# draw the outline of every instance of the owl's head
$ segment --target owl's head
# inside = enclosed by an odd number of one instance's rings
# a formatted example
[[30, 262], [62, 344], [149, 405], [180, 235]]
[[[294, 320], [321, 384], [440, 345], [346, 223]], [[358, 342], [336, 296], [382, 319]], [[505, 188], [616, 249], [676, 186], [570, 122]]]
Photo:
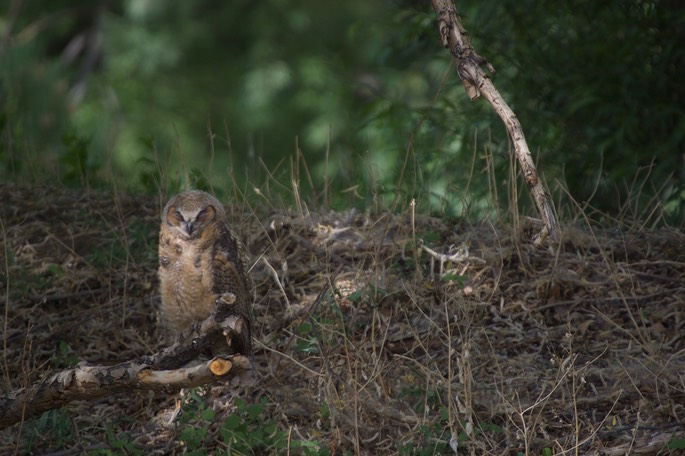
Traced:
[[203, 229], [209, 225], [219, 222], [225, 222], [226, 216], [224, 208], [220, 201], [213, 196], [205, 192], [197, 190], [191, 190], [177, 194], [170, 199], [166, 205], [162, 215], [162, 223], [170, 229], [185, 238], [194, 238], [199, 237]]

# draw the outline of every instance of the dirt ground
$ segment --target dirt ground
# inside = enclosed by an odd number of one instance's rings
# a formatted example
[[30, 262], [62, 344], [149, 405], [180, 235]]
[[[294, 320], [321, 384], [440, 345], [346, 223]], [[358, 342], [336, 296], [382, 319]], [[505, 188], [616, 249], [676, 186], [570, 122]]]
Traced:
[[[255, 290], [254, 318], [256, 385], [241, 390], [222, 385], [166, 394], [135, 391], [89, 402], [78, 401], [0, 431], [0, 454], [362, 454], [366, 455], [427, 454], [675, 454], [685, 447], [685, 234], [676, 229], [647, 229], [636, 224], [591, 221], [581, 216], [563, 226], [563, 240], [536, 246], [530, 240], [540, 225], [534, 220], [471, 223], [410, 214], [313, 212], [303, 208], [256, 214], [241, 206], [226, 206], [250, 253]], [[0, 395], [26, 386], [74, 363], [111, 364], [158, 352], [165, 344], [157, 320], [157, 239], [162, 198], [136, 197], [112, 193], [0, 184], [1, 370]]]

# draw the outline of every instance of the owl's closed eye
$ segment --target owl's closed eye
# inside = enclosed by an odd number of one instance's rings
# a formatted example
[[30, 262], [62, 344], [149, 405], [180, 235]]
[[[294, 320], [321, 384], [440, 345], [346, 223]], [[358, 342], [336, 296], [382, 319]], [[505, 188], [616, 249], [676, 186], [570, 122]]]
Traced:
[[217, 217], [217, 210], [211, 205], [201, 208], [191, 207], [187, 209], [174, 206], [169, 207], [166, 217], [168, 225], [178, 230], [182, 235], [189, 236], [195, 234], [207, 224], [213, 222]]

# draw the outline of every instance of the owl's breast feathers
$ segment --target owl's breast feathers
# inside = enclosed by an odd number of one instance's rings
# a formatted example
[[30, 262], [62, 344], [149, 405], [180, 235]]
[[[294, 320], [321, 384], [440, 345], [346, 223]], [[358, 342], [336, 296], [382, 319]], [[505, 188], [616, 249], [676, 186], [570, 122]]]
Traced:
[[160, 237], [160, 280], [162, 299], [162, 307], [165, 318], [170, 325], [174, 332], [179, 332], [192, 323], [204, 320], [214, 311], [214, 295], [212, 291], [211, 260], [210, 250], [203, 249], [199, 242], [187, 242], [168, 233], [163, 233]]
[[241, 244], [225, 223], [221, 222], [204, 227], [201, 237], [192, 240], [160, 235], [160, 273], [162, 293], [168, 299], [163, 299], [163, 306], [175, 306], [176, 309], [167, 308], [167, 317], [177, 332], [183, 330], [188, 324], [206, 319], [215, 311], [217, 301], [224, 293], [232, 293], [236, 298], [231, 307], [231, 313], [244, 318], [248, 327], [236, 348], [239, 353], [250, 354], [251, 344], [249, 326], [251, 319], [251, 285], [247, 273], [245, 253]]

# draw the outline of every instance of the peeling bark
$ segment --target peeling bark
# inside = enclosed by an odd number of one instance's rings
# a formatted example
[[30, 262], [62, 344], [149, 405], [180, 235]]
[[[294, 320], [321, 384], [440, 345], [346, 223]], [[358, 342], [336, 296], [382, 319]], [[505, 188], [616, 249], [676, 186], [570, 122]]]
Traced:
[[151, 390], [169, 393], [184, 388], [188, 388], [230, 379], [245, 384], [250, 384], [252, 375], [252, 364], [248, 356], [238, 355], [220, 356], [192, 367], [181, 367], [202, 353], [222, 337], [231, 338], [239, 336], [241, 330], [247, 327], [241, 317], [229, 316], [218, 322], [216, 314], [206, 320], [189, 328], [180, 335], [175, 344], [154, 355], [111, 366], [92, 365], [82, 362], [76, 366], [53, 374], [27, 387], [16, 390], [0, 397], [0, 429], [76, 400], [90, 400], [133, 390]]
[[504, 123], [514, 145], [516, 157], [522, 169], [526, 183], [532, 194], [545, 226], [542, 231], [537, 237], [536, 242], [541, 244], [548, 235], [554, 240], [558, 240], [559, 229], [550, 195], [539, 177], [528, 147], [522, 127], [515, 114], [497, 90], [489, 77], [481, 67], [485, 66], [490, 73], [495, 73], [494, 67], [483, 57], [477, 54], [473, 48], [468, 34], [462, 25], [461, 20], [452, 0], [432, 0], [433, 8], [438, 17], [438, 28], [443, 46], [449, 49], [456, 61], [458, 74], [470, 99], [474, 100], [482, 95], [488, 100]]

